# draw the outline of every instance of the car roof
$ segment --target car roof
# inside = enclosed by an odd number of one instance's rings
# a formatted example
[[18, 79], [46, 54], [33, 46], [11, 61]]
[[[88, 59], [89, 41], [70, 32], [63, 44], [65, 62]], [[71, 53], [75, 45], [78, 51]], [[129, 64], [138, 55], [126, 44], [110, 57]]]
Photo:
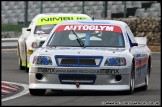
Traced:
[[44, 13], [36, 15], [34, 19], [35, 19], [45, 16], [85, 16], [90, 18], [91, 17], [85, 14], [75, 13]]
[[98, 20], [72, 20], [64, 21], [58, 24], [58, 26], [61, 25], [65, 25], [70, 23], [71, 24], [88, 24], [86, 25], [92, 24], [96, 24], [94, 25], [98, 24], [97, 25], [103, 24], [106, 25], [104, 24], [113, 25], [124, 26], [128, 25], [126, 23], [122, 21], [112, 20], [100, 20], [96, 19]]

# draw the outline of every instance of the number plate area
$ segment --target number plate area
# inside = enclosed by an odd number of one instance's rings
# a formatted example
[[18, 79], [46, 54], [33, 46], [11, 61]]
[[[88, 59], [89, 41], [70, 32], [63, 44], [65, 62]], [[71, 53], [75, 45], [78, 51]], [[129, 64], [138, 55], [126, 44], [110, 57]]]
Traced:
[[75, 83], [84, 84], [94, 84], [94, 83], [96, 79], [96, 75], [92, 74], [60, 74], [58, 75], [60, 82], [60, 83], [65, 84], [77, 84]]

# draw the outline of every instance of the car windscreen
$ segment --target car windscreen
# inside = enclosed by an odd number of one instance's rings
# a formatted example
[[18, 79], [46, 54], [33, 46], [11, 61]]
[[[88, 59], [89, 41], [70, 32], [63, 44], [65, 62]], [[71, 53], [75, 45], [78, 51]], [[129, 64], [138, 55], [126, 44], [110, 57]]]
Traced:
[[39, 25], [35, 27], [34, 34], [49, 34], [53, 28], [56, 24], [49, 24], [47, 25]]
[[85, 46], [86, 47], [125, 47], [123, 35], [121, 30], [120, 27], [116, 26], [100, 26], [90, 25], [88, 29], [88, 27], [84, 27], [84, 25], [80, 26], [75, 25], [72, 27], [73, 26], [68, 27], [64, 26], [61, 27], [61, 26], [57, 28], [53, 34], [51, 39], [49, 41], [47, 45], [50, 46], [60, 46], [75, 47], [79, 47], [81, 46], [79, 42], [78, 44], [78, 38], [80, 42], [82, 42]]

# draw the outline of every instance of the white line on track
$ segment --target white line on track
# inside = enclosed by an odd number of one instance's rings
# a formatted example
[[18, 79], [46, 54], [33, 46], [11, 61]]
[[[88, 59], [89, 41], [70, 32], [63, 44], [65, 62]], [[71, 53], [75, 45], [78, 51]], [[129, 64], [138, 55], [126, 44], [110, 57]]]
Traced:
[[11, 93], [9, 91], [5, 90], [1, 90], [2, 93]]
[[25, 89], [23, 90], [19, 93], [16, 94], [12, 96], [7, 97], [2, 99], [2, 101], [6, 101], [12, 99], [22, 96], [29, 93], [28, 85], [19, 83], [8, 82], [6, 81], [1, 81], [3, 82], [11, 84], [13, 84], [21, 86]]
[[16, 90], [18, 89], [7, 86], [1, 86], [1, 89], [6, 88], [12, 90]]

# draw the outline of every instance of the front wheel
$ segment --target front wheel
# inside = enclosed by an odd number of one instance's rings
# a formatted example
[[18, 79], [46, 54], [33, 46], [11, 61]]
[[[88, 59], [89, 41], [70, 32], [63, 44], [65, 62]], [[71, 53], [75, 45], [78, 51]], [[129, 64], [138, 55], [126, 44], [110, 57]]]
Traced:
[[131, 95], [134, 91], [134, 89], [135, 81], [134, 74], [131, 75], [130, 86], [130, 91], [129, 89], [130, 93]]
[[26, 62], [26, 69], [25, 70], [28, 74], [29, 70], [29, 69], [27, 65], [28, 65], [27, 58], [27, 48], [25, 44], [25, 50]]
[[132, 69], [130, 77], [130, 88], [126, 93], [129, 95], [133, 93], [135, 88], [135, 66], [136, 65], [132, 64]]
[[21, 56], [20, 55], [19, 45], [18, 43], [18, 47], [19, 59], [18, 57], [19, 61], [19, 69], [21, 70], [25, 70], [25, 68], [26, 67], [22, 66]]
[[29, 89], [30, 94], [33, 95], [39, 95], [37, 96], [41, 95], [44, 95], [46, 91], [46, 89]]

